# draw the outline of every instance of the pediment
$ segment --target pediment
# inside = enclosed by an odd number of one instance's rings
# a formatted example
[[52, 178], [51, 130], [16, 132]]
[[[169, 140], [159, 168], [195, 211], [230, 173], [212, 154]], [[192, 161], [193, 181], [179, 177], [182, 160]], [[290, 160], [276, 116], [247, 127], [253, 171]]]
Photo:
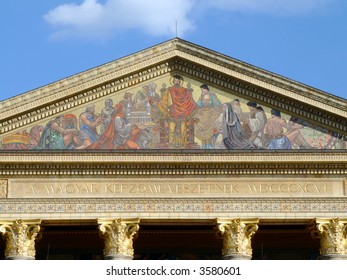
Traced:
[[0, 150], [101, 150], [134, 149], [151, 150], [174, 149], [185, 150], [214, 149], [218, 150], [267, 149], [302, 149], [306, 150], [329, 149], [347, 149], [347, 101], [204, 48], [176, 38], [164, 43], [21, 95], [4, 101], [0, 103]]

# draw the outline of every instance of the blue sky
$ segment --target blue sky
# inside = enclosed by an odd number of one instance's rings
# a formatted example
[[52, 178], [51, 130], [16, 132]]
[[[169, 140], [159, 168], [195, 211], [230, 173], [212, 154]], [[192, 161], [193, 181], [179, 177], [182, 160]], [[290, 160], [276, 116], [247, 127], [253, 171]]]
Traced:
[[1, 47], [0, 100], [6, 99], [100, 65], [173, 38], [175, 34], [175, 21], [178, 21], [178, 37], [283, 76], [347, 99], [347, 92], [345, 88], [347, 57], [347, 0], [174, 0], [53, 0], [47, 1], [3, 0], [2, 4], [1, 31]]

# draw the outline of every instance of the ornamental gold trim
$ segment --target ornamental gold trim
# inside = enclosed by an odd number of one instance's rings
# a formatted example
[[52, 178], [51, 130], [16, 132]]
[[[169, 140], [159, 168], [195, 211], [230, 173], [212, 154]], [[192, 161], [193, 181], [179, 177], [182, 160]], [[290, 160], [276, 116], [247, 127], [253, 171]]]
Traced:
[[217, 227], [216, 226], [217, 233], [217, 237], [223, 240], [223, 246], [222, 253], [223, 257], [231, 255], [240, 255], [248, 257], [250, 259], [252, 256], [252, 252], [251, 239], [258, 229], [259, 219], [216, 219]]
[[321, 256], [334, 255], [342, 255], [347, 256], [347, 219], [331, 218], [333, 219], [316, 219], [316, 228], [312, 232], [313, 237], [320, 239], [320, 252]]
[[5, 257], [8, 259], [24, 259], [22, 258], [34, 259], [36, 254], [35, 245], [35, 240], [39, 234], [40, 228], [41, 220], [25, 220], [3, 221], [0, 220], [0, 232], [5, 236], [6, 242]]
[[133, 240], [137, 235], [139, 229], [139, 225], [140, 219], [136, 218], [137, 219], [116, 219], [112, 220], [108, 219], [98, 219], [99, 228], [101, 236], [105, 239], [105, 243], [104, 254], [105, 258], [120, 258], [124, 257], [133, 258], [134, 253], [133, 244]]

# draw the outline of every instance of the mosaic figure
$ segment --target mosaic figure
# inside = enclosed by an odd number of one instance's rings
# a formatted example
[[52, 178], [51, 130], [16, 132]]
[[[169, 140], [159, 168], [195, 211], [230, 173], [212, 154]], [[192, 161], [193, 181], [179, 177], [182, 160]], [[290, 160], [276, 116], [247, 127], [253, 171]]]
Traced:
[[104, 133], [109, 125], [113, 114], [115, 113], [115, 110], [113, 106], [113, 102], [112, 99], [106, 99], [104, 105], [106, 106], [102, 109], [101, 114], [101, 118], [100, 131], [100, 135], [104, 134]]
[[63, 125], [64, 120], [64, 116], [61, 115], [52, 120], [47, 124], [43, 130], [39, 142], [38, 140], [37, 148], [42, 149], [71, 149], [75, 148], [75, 145], [79, 145], [80, 142], [77, 136], [79, 134], [77, 130], [73, 128], [65, 129]]
[[265, 148], [266, 144], [265, 145], [264, 132], [263, 132], [266, 122], [267, 122], [267, 118], [265, 113], [262, 107], [257, 105], [257, 103], [251, 101], [247, 103], [248, 109], [249, 107], [250, 112], [246, 114], [243, 114], [245, 123], [246, 123], [246, 137], [248, 131], [249, 135], [249, 142], [253, 143], [257, 148]]
[[300, 124], [298, 119], [294, 117], [291, 117], [288, 123], [287, 131], [285, 134], [289, 140], [293, 149], [311, 149], [314, 148], [310, 146], [305, 139], [301, 132], [301, 131], [304, 127], [304, 125]]
[[220, 116], [221, 108], [222, 103], [219, 100], [215, 94], [210, 91], [208, 85], [203, 84], [200, 86], [201, 90], [201, 94], [197, 102], [198, 109], [195, 116], [199, 121], [195, 123], [195, 136], [202, 141], [202, 149], [214, 149], [216, 140], [219, 133], [215, 126], [216, 119]]
[[222, 133], [224, 146], [228, 149], [256, 149], [255, 145], [250, 142], [246, 137], [239, 119], [237, 115], [234, 111], [232, 104], [228, 103], [223, 105], [223, 129]]
[[103, 135], [94, 143], [87, 149], [137, 149], [146, 148], [147, 144], [150, 142], [151, 138], [150, 132], [146, 130], [142, 130], [134, 123], [130, 123], [127, 118], [124, 107], [124, 103], [120, 102], [120, 103], [116, 105], [115, 112], [112, 117], [109, 125], [107, 129]]
[[102, 120], [101, 116], [97, 116], [95, 113], [95, 105], [89, 105], [91, 106], [87, 106], [86, 110], [80, 115], [79, 120], [79, 127], [80, 131], [79, 136], [84, 145], [79, 148], [85, 148], [89, 146], [93, 143], [98, 140], [99, 136], [97, 132], [96, 127], [100, 125], [102, 121]]
[[288, 138], [284, 133], [284, 129], [288, 129], [289, 127], [286, 121], [282, 118], [281, 119], [281, 114], [278, 110], [272, 109], [271, 112], [272, 117], [268, 119], [266, 124], [264, 128], [264, 135], [268, 136], [269, 138], [269, 145], [266, 147], [269, 149], [292, 149], [291, 143]]
[[30, 141], [29, 148], [32, 149], [36, 148], [40, 139], [41, 135], [41, 134], [43, 131], [44, 127], [40, 125], [37, 125], [32, 128], [31, 128], [29, 133], [30, 137]]
[[165, 92], [158, 105], [159, 109], [168, 123], [169, 132], [168, 141], [169, 148], [182, 148], [186, 147], [187, 141], [187, 125], [188, 119], [192, 114], [197, 107], [197, 105], [192, 96], [186, 88], [182, 86], [183, 80], [181, 76], [177, 75], [172, 77], [173, 82], [173, 86], [168, 88]]

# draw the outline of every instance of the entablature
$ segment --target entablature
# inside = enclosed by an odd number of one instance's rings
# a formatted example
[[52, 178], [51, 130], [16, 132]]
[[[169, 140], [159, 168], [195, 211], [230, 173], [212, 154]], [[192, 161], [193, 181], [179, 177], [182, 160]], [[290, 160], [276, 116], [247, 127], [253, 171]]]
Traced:
[[33, 176], [45, 177], [54, 175], [79, 176], [131, 177], [135, 176], [140, 177], [180, 177], [185, 176], [189, 177], [204, 176], [229, 176], [233, 175], [252, 176], [334, 176], [347, 176], [347, 152], [339, 150], [314, 152], [310, 151], [293, 151], [289, 152], [277, 151], [245, 151], [213, 152], [189, 151], [159, 150], [157, 151], [143, 151], [121, 152], [117, 151], [87, 152], [66, 151], [62, 152], [52, 151], [46, 152], [40, 151], [18, 152], [1, 152], [0, 177]]

